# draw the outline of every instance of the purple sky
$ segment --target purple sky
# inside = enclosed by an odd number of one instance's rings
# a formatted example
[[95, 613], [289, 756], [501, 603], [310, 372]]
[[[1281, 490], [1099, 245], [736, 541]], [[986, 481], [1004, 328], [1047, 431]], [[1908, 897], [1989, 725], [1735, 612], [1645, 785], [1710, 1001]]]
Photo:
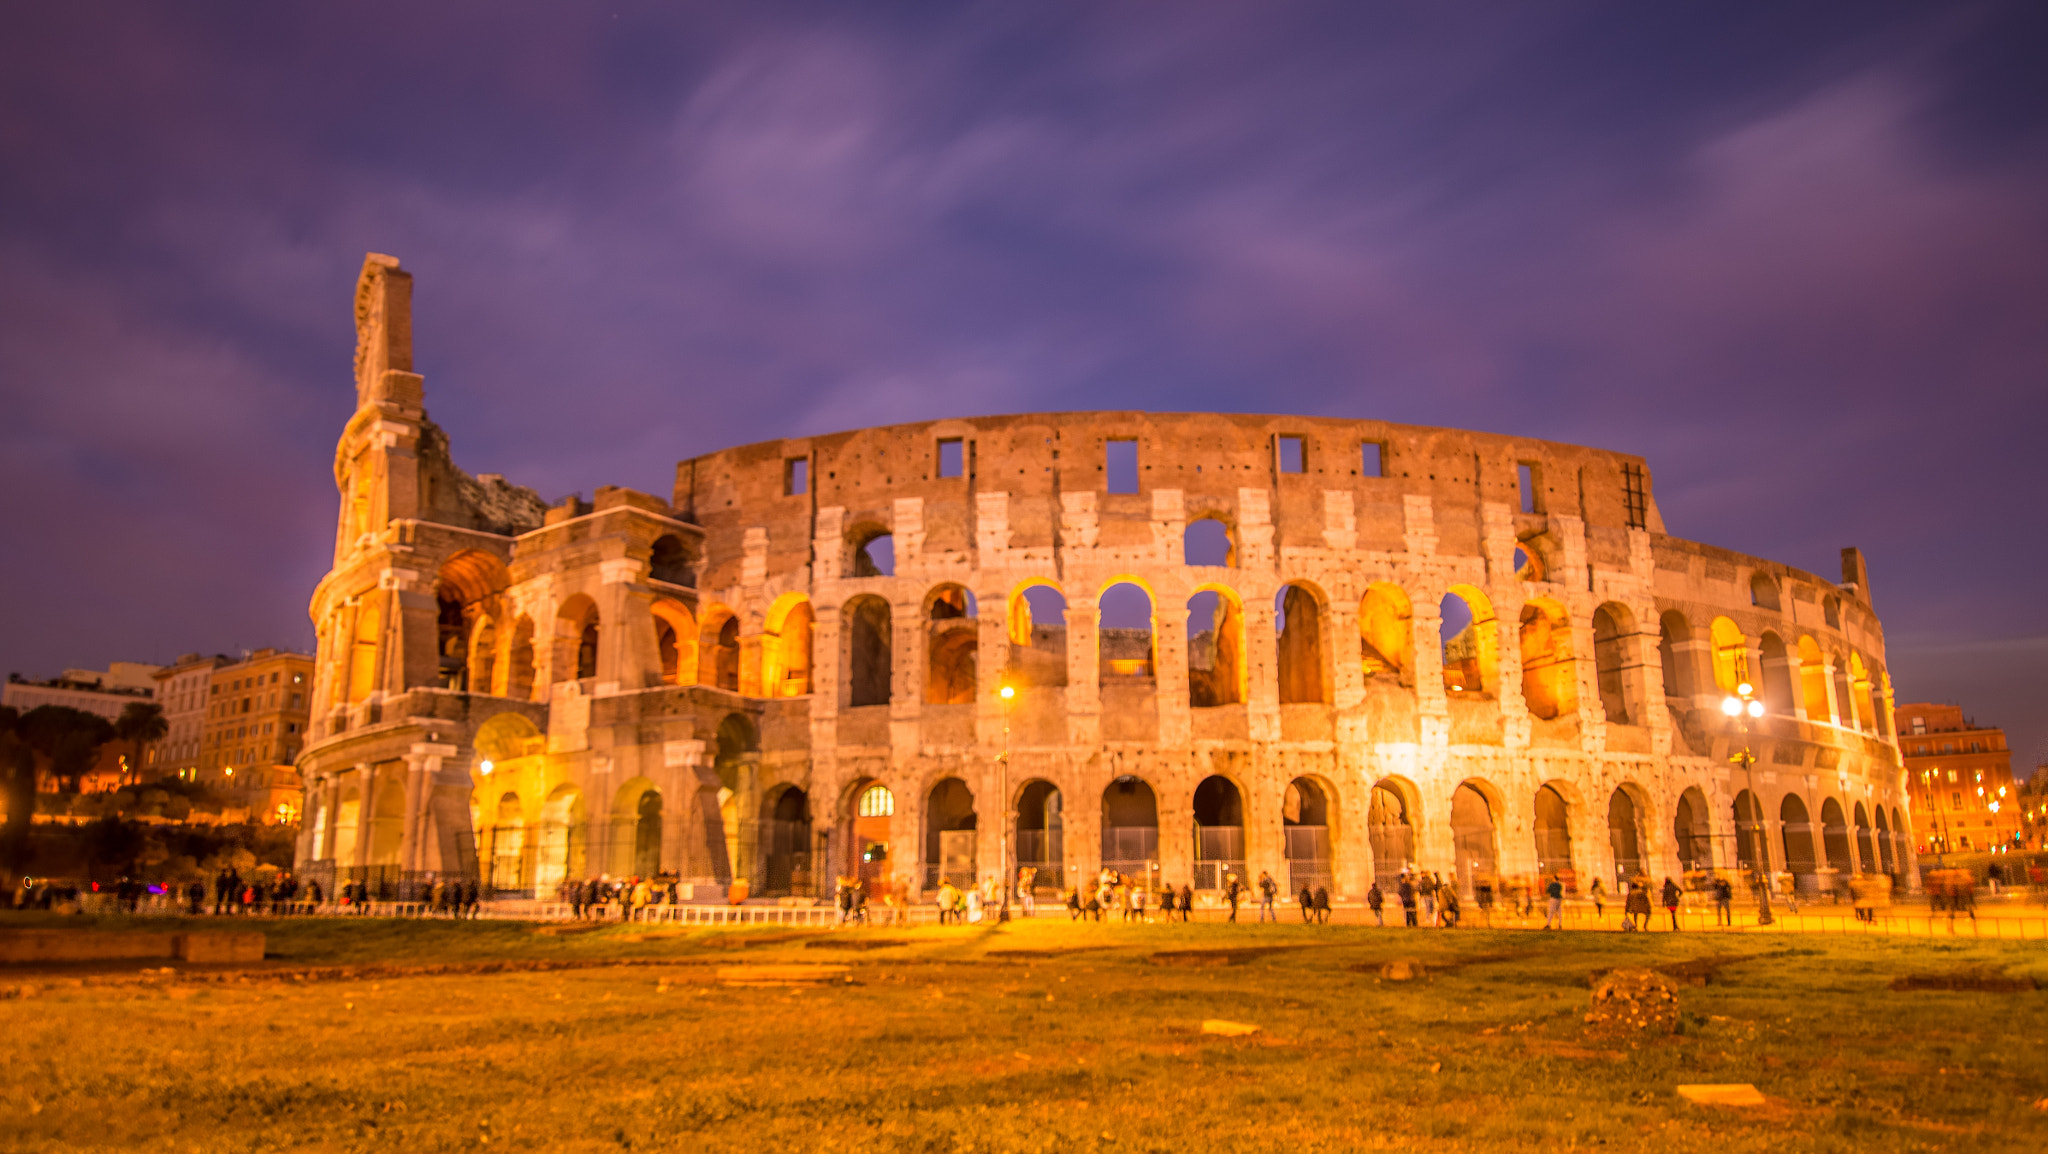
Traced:
[[1545, 437], [1645, 454], [1671, 531], [1836, 576], [1841, 545], [1865, 549], [1901, 699], [1953, 700], [2012, 733], [2020, 769], [2048, 758], [2048, 480], [2048, 4], [1396, 4], [768, 4], [525, 5], [11, 4], [0, 10], [0, 480], [12, 497], [0, 509], [0, 668], [47, 676], [68, 665], [312, 641], [304, 607], [332, 544], [331, 448], [352, 404], [350, 291], [364, 251], [396, 253], [416, 276], [416, 361], [464, 468], [505, 473], [550, 498], [612, 482], [666, 494], [676, 459], [737, 442], [946, 415], [1075, 408], [1272, 411], [1382, 418]]

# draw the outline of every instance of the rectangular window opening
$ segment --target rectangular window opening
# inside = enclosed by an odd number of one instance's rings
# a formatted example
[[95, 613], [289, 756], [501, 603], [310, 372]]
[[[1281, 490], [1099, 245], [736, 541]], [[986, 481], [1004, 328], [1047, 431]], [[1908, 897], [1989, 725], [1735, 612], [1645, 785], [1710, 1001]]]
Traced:
[[785, 460], [784, 481], [785, 495], [805, 495], [808, 491], [808, 458], [792, 458]]
[[1541, 511], [1538, 489], [1540, 478], [1540, 467], [1532, 462], [1519, 462], [1518, 467], [1518, 486], [1520, 497], [1520, 512], [1527, 514], [1534, 514]]
[[1384, 477], [1384, 447], [1380, 442], [1362, 442], [1361, 461], [1361, 477]]
[[1114, 494], [1125, 493], [1134, 494], [1139, 492], [1138, 470], [1138, 441], [1134, 439], [1109, 439], [1106, 444], [1105, 466], [1107, 478], [1107, 492]]
[[1279, 471], [1284, 474], [1301, 474], [1305, 472], [1305, 449], [1304, 440], [1301, 436], [1283, 435], [1278, 438], [1278, 455]]
[[1626, 520], [1629, 528], [1647, 529], [1647, 508], [1645, 479], [1642, 467], [1631, 463], [1622, 466]]
[[942, 478], [956, 478], [964, 476], [965, 470], [964, 442], [959, 438], [949, 438], [938, 441], [938, 476]]

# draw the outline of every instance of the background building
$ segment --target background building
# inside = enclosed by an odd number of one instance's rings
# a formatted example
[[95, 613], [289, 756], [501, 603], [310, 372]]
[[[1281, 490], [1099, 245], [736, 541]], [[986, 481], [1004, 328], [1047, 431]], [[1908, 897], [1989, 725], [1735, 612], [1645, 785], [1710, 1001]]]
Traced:
[[294, 762], [304, 744], [314, 661], [307, 655], [267, 648], [253, 652], [244, 660], [212, 668], [197, 778], [247, 803], [254, 818], [296, 820], [301, 792]]
[[167, 727], [166, 736], [147, 753], [145, 771], [154, 776], [197, 781], [212, 692], [214, 670], [231, 662], [225, 655], [203, 656], [188, 653], [155, 674], [157, 703], [161, 706]]
[[39, 681], [11, 674], [4, 688], [0, 688], [0, 705], [11, 706], [23, 713], [44, 705], [66, 706], [99, 715], [111, 721], [116, 720], [129, 703], [155, 700], [157, 665], [116, 661], [105, 671], [66, 669], [61, 677]]
[[1980, 851], [2012, 845], [2024, 825], [2019, 783], [2013, 777], [2005, 734], [2001, 729], [1977, 726], [1957, 704], [1913, 703], [1896, 706], [1900, 743], [1913, 799], [1919, 850], [1924, 853]]

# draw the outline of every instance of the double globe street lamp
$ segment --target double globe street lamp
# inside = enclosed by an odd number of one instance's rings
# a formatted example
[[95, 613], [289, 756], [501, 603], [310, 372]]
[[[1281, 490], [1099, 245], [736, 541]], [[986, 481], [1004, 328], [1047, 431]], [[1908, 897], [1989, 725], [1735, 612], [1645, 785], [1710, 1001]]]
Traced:
[[1751, 835], [1752, 863], [1757, 872], [1758, 925], [1768, 925], [1775, 921], [1770, 907], [1770, 885], [1762, 833], [1762, 810], [1754, 785], [1753, 767], [1757, 759], [1750, 747], [1749, 739], [1752, 722], [1762, 717], [1765, 711], [1764, 703], [1754, 697], [1754, 685], [1744, 680], [1736, 687], [1736, 694], [1725, 697], [1722, 706], [1723, 713], [1738, 722], [1742, 738], [1742, 748], [1729, 760], [1744, 767], [1746, 778], [1746, 788], [1752, 807]]

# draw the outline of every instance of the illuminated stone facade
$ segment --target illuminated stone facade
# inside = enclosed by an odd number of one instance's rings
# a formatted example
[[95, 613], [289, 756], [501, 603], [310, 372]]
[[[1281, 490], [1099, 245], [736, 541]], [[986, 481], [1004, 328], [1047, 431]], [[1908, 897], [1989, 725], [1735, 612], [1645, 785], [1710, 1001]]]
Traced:
[[[1911, 815], [1891, 724], [1883, 642], [1858, 553], [1845, 549], [1843, 582], [1667, 535], [1641, 458], [1524, 438], [1326, 418], [1101, 412], [948, 420], [754, 444], [681, 462], [666, 498], [611, 487], [550, 507], [528, 490], [455, 470], [411, 367], [410, 276], [373, 255], [358, 286], [358, 404], [334, 459], [341, 509], [333, 567], [311, 602], [319, 637], [302, 868], [483, 875], [500, 890], [548, 895], [564, 876], [672, 873], [690, 887], [745, 881], [755, 893], [800, 892], [848, 871], [921, 891], [945, 872], [986, 875], [1034, 862], [1045, 879], [1110, 863], [1208, 887], [1234, 869], [1328, 883], [1341, 899], [1411, 864], [1452, 877], [1570, 868], [1576, 879], [1737, 862], [1736, 806], [1760, 810], [1773, 869], [1886, 869], [1910, 880]], [[1769, 709], [1750, 736], [1757, 808], [1731, 759], [1746, 738], [1719, 710], [1725, 690], [1752, 679]], [[1868, 823], [1867, 841], [1830, 835]]]

